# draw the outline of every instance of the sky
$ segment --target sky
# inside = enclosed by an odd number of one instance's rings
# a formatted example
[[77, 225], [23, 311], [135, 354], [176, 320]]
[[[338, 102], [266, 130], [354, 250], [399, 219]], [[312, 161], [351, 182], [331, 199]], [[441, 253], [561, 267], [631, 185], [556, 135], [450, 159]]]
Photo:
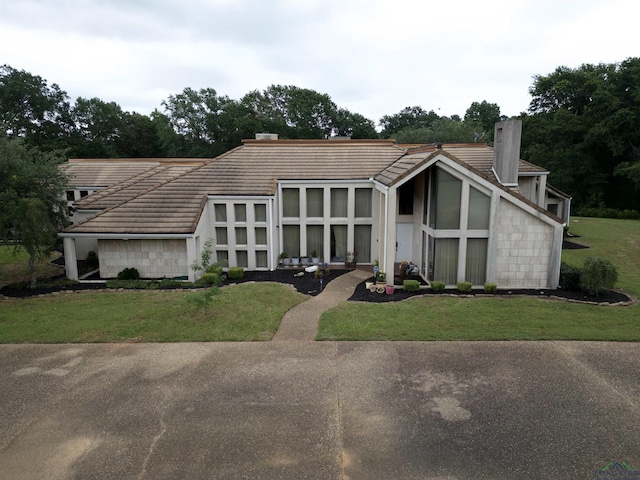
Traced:
[[343, 0], [334, 2], [307, 0], [0, 0], [0, 62], [58, 84], [73, 102], [79, 97], [115, 102], [125, 111], [148, 114], [157, 109], [163, 112], [162, 101], [187, 89], [214, 88], [218, 94], [239, 100], [244, 94], [278, 84], [311, 89], [329, 96], [339, 106], [378, 122], [383, 115], [393, 115], [408, 106], [419, 106], [443, 116], [463, 115], [472, 102], [498, 103], [502, 115], [513, 116], [527, 110], [531, 98], [529, 91], [535, 75], [548, 75], [561, 65], [576, 69], [583, 64], [614, 63], [639, 56], [640, 36], [637, 32], [638, 0], [392, 0]]

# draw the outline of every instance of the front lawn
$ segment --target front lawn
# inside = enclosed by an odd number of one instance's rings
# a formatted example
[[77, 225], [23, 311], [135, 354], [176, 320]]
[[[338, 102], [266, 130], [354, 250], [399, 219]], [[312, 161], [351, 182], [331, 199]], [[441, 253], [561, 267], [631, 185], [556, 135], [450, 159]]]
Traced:
[[188, 298], [199, 293], [176, 291], [109, 291], [51, 295], [25, 299], [9, 299], [0, 303], [0, 343], [63, 343], [86, 342], [195, 342], [218, 341], [259, 341], [270, 340], [276, 332], [282, 317], [287, 310], [307, 298], [284, 285], [264, 282], [226, 287], [221, 289], [219, 294], [213, 297], [207, 313]]

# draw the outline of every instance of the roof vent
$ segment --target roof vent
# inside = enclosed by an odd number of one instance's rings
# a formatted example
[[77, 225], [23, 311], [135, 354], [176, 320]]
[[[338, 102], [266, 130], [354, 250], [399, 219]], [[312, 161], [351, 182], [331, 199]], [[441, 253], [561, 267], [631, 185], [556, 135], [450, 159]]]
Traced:
[[278, 134], [274, 133], [256, 133], [255, 135], [255, 139], [258, 140], [278, 140]]

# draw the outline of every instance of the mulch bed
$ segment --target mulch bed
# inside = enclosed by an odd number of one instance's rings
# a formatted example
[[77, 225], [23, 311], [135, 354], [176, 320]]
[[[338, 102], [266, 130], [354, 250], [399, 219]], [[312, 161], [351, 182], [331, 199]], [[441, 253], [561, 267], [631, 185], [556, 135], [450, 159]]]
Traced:
[[[317, 296], [329, 282], [350, 271], [343, 269], [332, 269], [324, 275], [322, 282], [311, 273], [307, 273], [301, 270], [294, 270], [281, 269], [273, 271], [246, 271], [242, 279], [231, 283], [261, 282], [265, 281], [289, 284], [293, 286], [297, 291], [306, 295]], [[632, 301], [627, 295], [614, 291], [606, 291], [597, 296], [591, 296], [580, 290], [566, 290], [560, 288], [556, 290], [538, 289], [522, 289], [498, 290], [495, 295], [501, 297], [529, 296], [544, 297], [558, 297], [564, 299], [583, 302], [607, 303], [614, 304]], [[357, 285], [349, 301], [357, 301], [381, 303], [401, 301], [415, 296], [436, 295], [486, 296], [483, 290], [473, 290], [470, 294], [460, 292], [456, 289], [447, 289], [442, 293], [436, 293], [429, 289], [422, 289], [416, 292], [406, 292], [397, 284], [393, 294], [377, 293], [366, 290], [364, 281]], [[81, 283], [71, 287], [61, 287], [37, 288], [32, 290], [27, 288], [19, 289], [8, 287], [0, 288], [0, 295], [15, 297], [28, 297], [68, 290], [82, 290], [101, 289], [105, 288], [104, 283]], [[426, 285], [419, 275], [411, 278], [419, 280], [422, 285]], [[301, 272], [305, 274], [297, 275]]]

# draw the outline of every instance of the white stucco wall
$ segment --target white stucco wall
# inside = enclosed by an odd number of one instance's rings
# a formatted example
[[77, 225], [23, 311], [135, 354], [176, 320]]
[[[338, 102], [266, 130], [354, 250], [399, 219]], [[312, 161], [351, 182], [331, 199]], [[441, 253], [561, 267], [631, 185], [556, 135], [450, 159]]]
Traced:
[[98, 250], [101, 278], [113, 278], [122, 270], [132, 266], [138, 270], [142, 278], [156, 278], [185, 276], [189, 274], [186, 240], [181, 239], [145, 240], [129, 239], [131, 240], [98, 240]]
[[535, 216], [517, 207], [503, 198], [500, 202], [496, 234], [495, 281], [499, 288], [542, 288], [553, 287], [548, 285], [550, 269], [553, 269], [552, 262], [552, 253], [554, 242], [554, 228]]

